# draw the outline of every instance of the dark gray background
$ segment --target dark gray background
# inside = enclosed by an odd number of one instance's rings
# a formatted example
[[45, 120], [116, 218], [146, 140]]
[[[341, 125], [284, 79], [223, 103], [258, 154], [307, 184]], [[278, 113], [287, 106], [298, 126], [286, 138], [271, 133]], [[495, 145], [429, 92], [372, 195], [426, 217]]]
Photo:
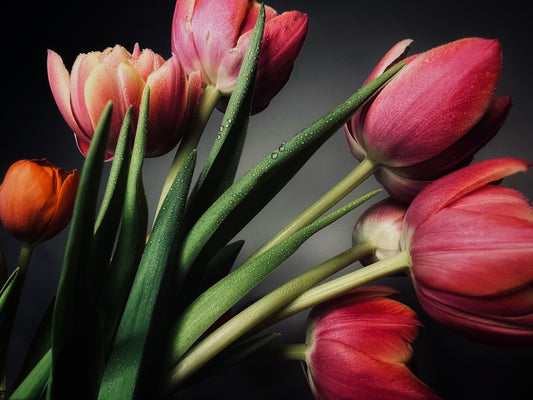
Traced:
[[[264, 112], [252, 118], [240, 174], [299, 131], [346, 98], [357, 89], [380, 58], [394, 44], [405, 37], [414, 39], [412, 53], [420, 52], [449, 41], [469, 36], [501, 39], [504, 56], [504, 66], [497, 94], [513, 96], [514, 105], [506, 124], [495, 139], [477, 155], [477, 160], [508, 156], [533, 159], [532, 141], [531, 50], [533, 6], [529, 0], [493, 3], [482, 1], [429, 2], [425, 1], [377, 2], [273, 0], [267, 3], [279, 11], [297, 9], [309, 15], [309, 35], [288, 84]], [[90, 2], [16, 2], [4, 16], [2, 69], [3, 73], [2, 142], [0, 149], [0, 174], [4, 174], [10, 164], [22, 158], [45, 158], [66, 169], [81, 168], [83, 159], [51, 96], [46, 75], [46, 51], [49, 47], [61, 55], [69, 69], [78, 53], [101, 49], [119, 43], [131, 49], [136, 41], [166, 57], [170, 56], [170, 33], [174, 1], [112, 1], [94, 0]], [[459, 337], [433, 323], [418, 306], [408, 279], [392, 278], [379, 282], [393, 285], [405, 293], [402, 299], [416, 310], [426, 326], [414, 347], [419, 376], [439, 394], [448, 399], [494, 398], [519, 399], [531, 397], [532, 349], [494, 349]], [[339, 131], [317, 154], [289, 185], [238, 237], [247, 239], [240, 261], [344, 176], [356, 165], [347, 148], [343, 132]], [[312, 399], [299, 363], [284, 361], [249, 362], [201, 385], [185, 390], [182, 399], [228, 398], [283, 399]], [[9, 361], [12, 376], [43, 310], [52, 297], [58, 281], [66, 232], [35, 249], [14, 334]], [[314, 237], [243, 302], [250, 302], [282, 283], [350, 246], [351, 230], [358, 215], [356, 211]], [[156, 159], [148, 159], [145, 164], [146, 191], [153, 210], [172, 155]], [[285, 342], [302, 342], [306, 315], [299, 315], [276, 327]], [[0, 244], [12, 268], [16, 262], [18, 245], [1, 227]], [[509, 178], [506, 183], [533, 198], [532, 177], [530, 172]], [[201, 161], [214, 138], [222, 114], [215, 113], [198, 150]], [[358, 190], [360, 194], [378, 187], [373, 177]]]

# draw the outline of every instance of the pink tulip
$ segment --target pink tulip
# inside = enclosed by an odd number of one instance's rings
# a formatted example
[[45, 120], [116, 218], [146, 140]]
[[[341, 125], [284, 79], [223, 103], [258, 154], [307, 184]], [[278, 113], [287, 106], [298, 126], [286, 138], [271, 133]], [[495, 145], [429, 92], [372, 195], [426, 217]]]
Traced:
[[400, 252], [400, 240], [404, 215], [408, 206], [404, 203], [392, 198], [388, 198], [375, 204], [367, 209], [359, 218], [354, 228], [352, 235], [352, 241], [354, 245], [364, 242], [372, 243], [376, 248], [373, 254], [359, 260], [364, 266], [390, 257]]
[[511, 159], [501, 159], [481, 162], [459, 170], [431, 184], [416, 197], [406, 213], [401, 241], [402, 249], [409, 251], [412, 262], [411, 274], [421, 304], [428, 314], [438, 321], [461, 334], [482, 342], [500, 345], [533, 345], [533, 209], [526, 198], [513, 189], [487, 184], [519, 171], [525, 171], [529, 165], [526, 161]]
[[[345, 125], [346, 136], [352, 153], [359, 160], [367, 158], [380, 165], [374, 175], [388, 191], [390, 195], [408, 202], [428, 183], [469, 163], [475, 153], [495, 135], [504, 122], [511, 106], [511, 99], [507, 97], [493, 97], [503, 61], [499, 41], [477, 38], [466, 38], [449, 43], [406, 59], [407, 64], [377, 96]], [[400, 42], [389, 51], [370, 75], [367, 81], [378, 76], [394, 63], [403, 59], [411, 43], [411, 39]]]
[[140, 50], [136, 44], [133, 55], [120, 45], [101, 51], [78, 55], [73, 65], [71, 75], [66, 69], [60, 56], [49, 49], [48, 54], [48, 74], [51, 90], [61, 113], [74, 133], [77, 144], [83, 155], [87, 154], [95, 128], [105, 105], [110, 99], [113, 103], [113, 112], [111, 129], [107, 149], [107, 159], [114, 153], [123, 118], [128, 108], [133, 105], [134, 130], [136, 124], [143, 91], [147, 84], [150, 88], [149, 120], [146, 157], [154, 157], [164, 154], [171, 150], [181, 139], [185, 123], [191, 111], [196, 105], [202, 90], [199, 73], [193, 73], [188, 81], [176, 57], [172, 57], [167, 61], [149, 49]]
[[306, 361], [308, 378], [312, 392], [317, 400], [383, 399], [439, 399], [437, 395], [414, 375], [407, 365], [411, 361], [413, 354], [411, 344], [415, 339], [421, 324], [412, 310], [408, 307], [387, 297], [397, 293], [388, 287], [370, 287], [361, 289], [322, 304], [313, 309], [308, 320]]
[[[172, 32], [172, 50], [178, 56], [187, 74], [200, 69], [204, 85], [214, 85], [223, 96], [229, 96], [233, 91], [238, 75], [261, 5], [257, 1], [241, 0], [178, 0], [175, 8]], [[254, 113], [263, 110], [286, 83], [289, 78], [295, 60], [303, 44], [307, 31], [307, 16], [297, 11], [286, 12], [279, 15], [271, 7], [265, 7], [266, 21], [258, 68], [254, 97], [252, 106]]]

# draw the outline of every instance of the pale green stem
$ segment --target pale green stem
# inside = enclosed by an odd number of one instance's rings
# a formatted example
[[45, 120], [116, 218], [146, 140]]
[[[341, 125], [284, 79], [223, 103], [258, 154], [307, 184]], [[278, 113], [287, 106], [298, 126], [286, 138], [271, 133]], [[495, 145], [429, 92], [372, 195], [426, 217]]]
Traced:
[[284, 360], [305, 361], [305, 354], [308, 348], [307, 344], [302, 343], [300, 344], [287, 344], [272, 346], [268, 346], [265, 352], [258, 355], [263, 355], [267, 357], [280, 360]]
[[258, 249], [251, 257], [253, 257], [267, 250], [276, 244], [282, 241], [295, 232], [306, 226], [315, 220], [350, 193], [376, 171], [377, 165], [371, 160], [366, 158], [344, 178], [318, 200], [276, 234]]
[[190, 122], [183, 138], [180, 143], [163, 187], [156, 213], [157, 214], [170, 188], [174, 179], [193, 150], [197, 148], [199, 142], [208, 121], [221, 95], [220, 91], [213, 85], [208, 85], [201, 96], [199, 104], [191, 118]]
[[334, 298], [347, 292], [370, 282], [380, 277], [389, 276], [407, 269], [411, 266], [411, 261], [409, 253], [405, 250], [395, 255], [386, 259], [372, 264], [310, 289], [302, 294], [281, 310], [275, 314], [273, 323], [287, 318], [306, 309], [317, 305], [323, 302]]
[[295, 278], [266, 295], [245, 309], [213, 332], [187, 353], [173, 369], [170, 374], [170, 389], [174, 391], [195, 372], [235, 340], [248, 332], [267, 318], [313, 286], [361, 258], [374, 252], [375, 246], [367, 242], [362, 242]]

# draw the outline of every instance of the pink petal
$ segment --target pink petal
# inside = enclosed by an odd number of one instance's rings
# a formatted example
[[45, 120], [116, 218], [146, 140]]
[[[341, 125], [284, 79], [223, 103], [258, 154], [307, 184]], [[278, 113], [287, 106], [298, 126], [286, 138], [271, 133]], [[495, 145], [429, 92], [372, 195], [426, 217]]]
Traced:
[[409, 165], [429, 159], [449, 147], [473, 127], [486, 112], [491, 102], [501, 68], [501, 53], [498, 41], [473, 38], [456, 41], [433, 49], [425, 53], [415, 56], [382, 91], [369, 107], [364, 122], [365, 147], [374, 161], [395, 167]]
[[382, 74], [389, 68], [393, 65], [400, 61], [404, 59], [409, 51], [413, 40], [411, 39], [404, 39], [392, 47], [385, 55], [377, 65], [366, 80], [365, 79], [364, 85]]
[[164, 154], [171, 150], [178, 142], [183, 132], [182, 123], [187, 111], [187, 83], [185, 75], [176, 57], [172, 57], [160, 68], [149, 76], [147, 83], [150, 87], [149, 128], [149, 134], [146, 152], [147, 157], [152, 157]]
[[520, 171], [525, 172], [531, 164], [526, 161], [518, 159], [506, 158], [508, 159], [496, 159], [484, 161], [468, 166], [443, 177], [429, 185], [414, 199], [406, 214], [402, 236], [403, 248], [407, 249], [413, 232], [432, 215], [442, 209], [448, 204], [474, 190], [488, 183], [496, 181]]
[[469, 211], [445, 208], [434, 215], [417, 228], [412, 238], [410, 250], [414, 279], [422, 285], [440, 290], [467, 295], [486, 296], [508, 291], [533, 282], [533, 223], [519, 218], [490, 214], [481, 214]]
[[61, 114], [71, 129], [78, 135], [82, 135], [82, 132], [73, 114], [71, 106], [71, 91], [70, 76], [68, 71], [65, 67], [61, 57], [56, 53], [48, 49], [47, 66], [49, 83], [55, 100]]
[[76, 59], [72, 68], [71, 79], [71, 105], [74, 116], [83, 133], [84, 139], [89, 141], [92, 137], [94, 129], [93, 121], [87, 109], [85, 94], [85, 85], [88, 78], [92, 71], [101, 64], [98, 52], [93, 52], [86, 54], [80, 54]]

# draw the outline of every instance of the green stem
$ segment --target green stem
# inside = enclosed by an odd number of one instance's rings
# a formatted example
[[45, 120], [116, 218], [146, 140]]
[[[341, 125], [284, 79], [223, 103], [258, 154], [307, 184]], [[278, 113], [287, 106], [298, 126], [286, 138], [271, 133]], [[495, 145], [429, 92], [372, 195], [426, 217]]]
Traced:
[[258, 249], [251, 257], [253, 257], [265, 251], [315, 220], [350, 193], [376, 171], [377, 164], [368, 158], [366, 158], [344, 178], [318, 200], [282, 229]]
[[22, 292], [28, 268], [30, 262], [33, 249], [33, 246], [23, 244], [19, 253], [18, 266], [17, 266], [19, 270], [13, 290], [10, 294], [9, 303], [6, 308], [2, 323], [2, 332], [0, 332], [0, 377], [3, 377], [5, 359], [7, 354], [8, 345], [11, 337], [12, 331]]
[[157, 215], [175, 177], [193, 150], [196, 149], [206, 125], [221, 95], [220, 91], [213, 85], [208, 85], [201, 96], [199, 104], [191, 118], [188, 128], [185, 133], [185, 135], [181, 141], [164, 184], [156, 213]]
[[403, 251], [395, 255], [386, 259], [372, 264], [310, 289], [298, 297], [276, 314], [272, 323], [285, 319], [295, 314], [345, 293], [372, 281], [380, 277], [388, 276], [408, 269], [411, 265], [410, 255], [407, 251]]
[[300, 344], [294, 344], [272, 345], [264, 349], [266, 350], [258, 355], [262, 356], [263, 355], [271, 359], [285, 360], [304, 361], [306, 360], [305, 353], [308, 347], [307, 344], [302, 343]]
[[170, 388], [174, 391], [195, 372], [230, 344], [303, 293], [313, 286], [361, 258], [374, 252], [375, 248], [371, 243], [362, 242], [295, 278], [268, 294], [245, 309], [213, 332], [186, 354], [170, 373]]

